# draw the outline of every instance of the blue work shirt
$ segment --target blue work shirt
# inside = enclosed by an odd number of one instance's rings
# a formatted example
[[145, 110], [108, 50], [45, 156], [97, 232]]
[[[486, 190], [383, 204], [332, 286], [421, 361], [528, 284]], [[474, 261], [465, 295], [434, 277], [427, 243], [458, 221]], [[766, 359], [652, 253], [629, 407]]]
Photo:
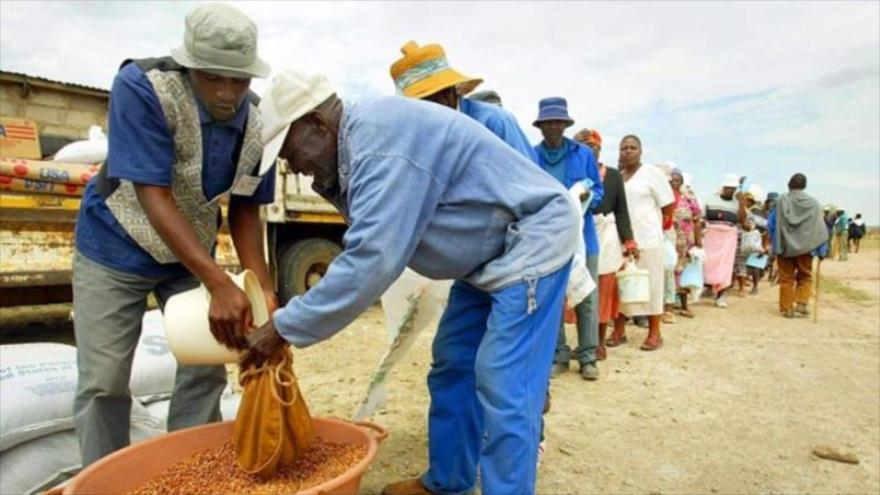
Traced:
[[[173, 165], [176, 160], [174, 138], [167, 125], [163, 110], [150, 82], [143, 71], [134, 63], [129, 63], [120, 70], [115, 79], [111, 90], [108, 121], [108, 156], [104, 166], [108, 168], [108, 177], [129, 180], [135, 183], [167, 187], [171, 186]], [[160, 264], [133, 240], [115, 218], [96, 188], [96, 177], [86, 185], [77, 220], [75, 237], [77, 250], [89, 259], [112, 269], [152, 277], [183, 275], [189, 272], [181, 263]], [[249, 110], [246, 100], [231, 120], [226, 122], [214, 121], [199, 102], [198, 107], [201, 126], [203, 158], [202, 172], [203, 190], [207, 198], [212, 198], [228, 190], [232, 185]], [[273, 202], [275, 173], [273, 169], [265, 175], [253, 196], [233, 196], [234, 200], [252, 204], [264, 204]]]
[[482, 124], [498, 137], [535, 163], [538, 163], [537, 155], [529, 142], [527, 137], [512, 114], [497, 105], [461, 98], [459, 102], [459, 110]]
[[338, 183], [330, 190], [318, 191], [339, 208], [349, 220], [344, 250], [333, 262], [320, 282], [301, 297], [295, 297], [273, 315], [275, 326], [286, 340], [301, 348], [334, 335], [377, 300], [407, 266], [430, 279], [460, 279], [487, 293], [524, 281], [531, 283], [569, 263], [577, 246], [578, 213], [565, 188], [474, 119], [435, 103], [400, 97], [386, 97], [344, 107], [338, 138]]
[[[576, 183], [588, 177], [592, 182], [590, 189], [592, 193], [588, 209], [584, 214], [583, 234], [587, 255], [592, 256], [599, 254], [599, 245], [593, 217], [602, 202], [604, 190], [595, 158], [591, 149], [567, 138], [563, 138], [565, 144], [568, 148], [568, 152], [564, 161], [565, 167], [563, 184], [566, 188], [570, 188]], [[540, 167], [554, 176], [551, 164], [547, 163], [542, 156], [541, 149], [544, 145], [543, 141], [534, 147]]]

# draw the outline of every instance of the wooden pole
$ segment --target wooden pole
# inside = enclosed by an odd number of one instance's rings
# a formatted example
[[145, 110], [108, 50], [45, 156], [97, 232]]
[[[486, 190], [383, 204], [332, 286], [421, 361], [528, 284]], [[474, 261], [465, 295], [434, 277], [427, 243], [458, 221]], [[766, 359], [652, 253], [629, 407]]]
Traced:
[[813, 319], [814, 323], [818, 323], [818, 308], [820, 289], [821, 270], [822, 258], [819, 256], [816, 270], [815, 283], [814, 306]]

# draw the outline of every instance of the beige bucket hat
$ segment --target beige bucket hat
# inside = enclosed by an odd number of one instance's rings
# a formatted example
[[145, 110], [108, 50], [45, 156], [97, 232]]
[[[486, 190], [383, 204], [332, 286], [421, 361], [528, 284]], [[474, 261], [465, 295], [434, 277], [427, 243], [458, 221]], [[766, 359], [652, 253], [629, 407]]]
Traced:
[[242, 11], [230, 6], [216, 3], [209, 3], [197, 7], [185, 17], [184, 45], [171, 50], [171, 57], [183, 67], [215, 73], [227, 77], [265, 78], [270, 74], [270, 66], [257, 56], [257, 27]]

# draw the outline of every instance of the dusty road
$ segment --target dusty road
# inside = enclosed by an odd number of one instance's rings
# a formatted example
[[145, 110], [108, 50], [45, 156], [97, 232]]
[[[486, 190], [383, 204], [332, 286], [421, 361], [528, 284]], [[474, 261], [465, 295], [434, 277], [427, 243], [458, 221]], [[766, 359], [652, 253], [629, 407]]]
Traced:
[[[698, 318], [664, 327], [664, 348], [651, 354], [637, 350], [645, 329], [629, 327], [630, 345], [610, 350], [609, 360], [600, 363], [601, 380], [593, 383], [581, 380], [575, 370], [552, 381], [553, 406], [547, 417], [548, 451], [539, 470], [538, 492], [542, 494], [642, 493], [735, 494], [782, 493], [880, 493], [880, 255], [875, 242], [873, 248], [852, 256], [848, 263], [824, 262], [820, 321], [783, 319], [776, 314], [777, 289], [762, 282], [760, 296], [730, 297], [730, 309], [717, 309], [704, 302], [694, 308]], [[365, 390], [369, 373], [380, 359], [385, 343], [382, 310], [375, 306], [337, 337], [325, 343], [296, 353], [296, 372], [314, 415], [350, 418]], [[426, 413], [428, 404], [425, 378], [429, 364], [432, 333], [425, 332], [392, 377], [390, 403], [371, 419], [392, 430], [362, 486], [362, 493], [377, 494], [386, 482], [420, 474], [426, 464]], [[3, 342], [39, 339], [70, 341], [69, 325], [64, 323], [65, 308], [59, 308], [47, 327], [27, 329], [17, 337], [5, 332]], [[810, 453], [816, 445], [828, 445], [858, 455], [859, 466], [815, 459]]]
[[[694, 308], [698, 318], [664, 327], [665, 346], [654, 354], [638, 351], [645, 329], [629, 328], [630, 345], [611, 350], [608, 360], [600, 364], [602, 378], [596, 383], [585, 382], [573, 371], [552, 381], [553, 406], [547, 417], [548, 452], [539, 470], [538, 493], [546, 494], [635, 493], [880, 493], [880, 278], [880, 253], [876, 249], [853, 255], [848, 263], [823, 262], [824, 283], [818, 325], [809, 320], [786, 320], [776, 314], [777, 290], [763, 282], [760, 296], [731, 297], [729, 309], [717, 309], [704, 302]], [[382, 311], [374, 307], [334, 340], [297, 353], [296, 371], [315, 415], [349, 417], [367, 385], [368, 373], [381, 356], [384, 336]], [[363, 485], [363, 493], [378, 493], [386, 482], [420, 474], [426, 463], [426, 413], [428, 404], [425, 377], [429, 365], [431, 336], [425, 333], [393, 377], [390, 404], [372, 419], [392, 430]], [[857, 454], [859, 466], [812, 458], [812, 448], [824, 444]]]

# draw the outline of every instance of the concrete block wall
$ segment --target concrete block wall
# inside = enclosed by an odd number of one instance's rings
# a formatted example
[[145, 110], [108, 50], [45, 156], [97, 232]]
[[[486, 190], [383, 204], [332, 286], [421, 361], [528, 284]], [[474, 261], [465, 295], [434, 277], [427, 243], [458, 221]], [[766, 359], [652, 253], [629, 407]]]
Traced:
[[73, 91], [67, 91], [33, 85], [29, 86], [27, 91], [23, 91], [20, 83], [8, 81], [0, 81], [0, 116], [27, 119], [36, 121], [40, 133], [69, 137], [75, 139], [88, 138], [88, 130], [91, 125], [100, 125], [106, 134], [108, 99]]

